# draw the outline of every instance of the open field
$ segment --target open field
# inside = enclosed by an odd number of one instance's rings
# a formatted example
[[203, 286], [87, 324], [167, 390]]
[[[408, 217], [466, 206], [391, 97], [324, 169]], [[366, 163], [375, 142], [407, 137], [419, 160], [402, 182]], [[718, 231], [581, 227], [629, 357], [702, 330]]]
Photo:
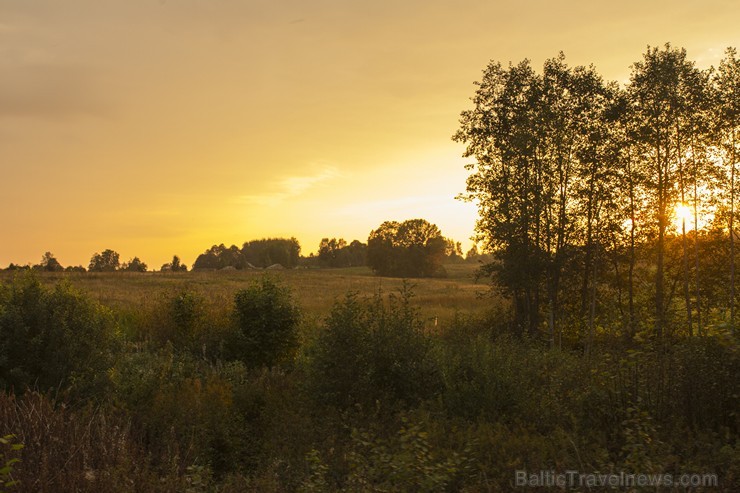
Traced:
[[[269, 271], [255, 270], [166, 273], [155, 272], [147, 273], [38, 273], [39, 279], [47, 285], [66, 279], [73, 285], [101, 303], [123, 314], [140, 312], [163, 295], [185, 290], [197, 292], [216, 305], [229, 306], [235, 292], [264, 276], [269, 276], [289, 288], [307, 320], [320, 320], [327, 316], [335, 302], [350, 292], [356, 292], [363, 296], [371, 296], [381, 291], [385, 296], [399, 291], [405, 281], [401, 279], [375, 276], [367, 267], [335, 269], [302, 269]], [[482, 313], [491, 306], [490, 287], [486, 280], [474, 280], [476, 264], [451, 264], [445, 266], [449, 277], [437, 279], [414, 279], [406, 281], [413, 288], [414, 304], [420, 311], [420, 315], [430, 328], [436, 319], [438, 328], [446, 325], [458, 314], [473, 315]], [[0, 281], [12, 279], [15, 274], [0, 271]]]

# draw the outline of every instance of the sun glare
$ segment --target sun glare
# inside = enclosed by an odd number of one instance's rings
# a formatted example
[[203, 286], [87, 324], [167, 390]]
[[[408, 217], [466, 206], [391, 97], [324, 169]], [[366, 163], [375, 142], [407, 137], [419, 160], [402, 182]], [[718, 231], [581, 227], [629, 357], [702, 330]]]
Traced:
[[675, 208], [675, 215], [674, 224], [678, 232], [682, 231], [684, 223], [686, 226], [686, 231], [693, 229], [694, 225], [694, 217], [693, 212], [689, 206], [682, 203], [678, 203]]

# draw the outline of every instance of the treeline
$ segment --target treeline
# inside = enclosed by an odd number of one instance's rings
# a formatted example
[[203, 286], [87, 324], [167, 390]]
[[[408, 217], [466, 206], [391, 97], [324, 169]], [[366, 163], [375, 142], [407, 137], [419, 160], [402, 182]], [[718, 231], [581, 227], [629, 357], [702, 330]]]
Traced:
[[235, 245], [227, 247], [223, 244], [213, 246], [198, 257], [193, 265], [193, 269], [204, 270], [237, 269], [264, 268], [279, 265], [285, 268], [293, 268], [297, 266], [299, 261], [301, 248], [299, 242], [294, 238], [287, 239], [281, 238], [271, 238], [245, 242], [241, 249]]
[[736, 342], [715, 337], [685, 338], [666, 348], [597, 347], [598, 358], [511, 337], [500, 307], [481, 318], [457, 317], [451, 325], [431, 330], [418, 313], [410, 291], [364, 298], [353, 292], [337, 302], [324, 320], [303, 317], [289, 289], [264, 277], [222, 298], [184, 280], [173, 289], [140, 301], [130, 308], [102, 306], [64, 282], [48, 287], [27, 275], [0, 284], [0, 454], [0, 484], [20, 480], [11, 491], [40, 493], [57, 491], [124, 492], [216, 491], [229, 492], [511, 491], [515, 470], [575, 470], [608, 473], [682, 474], [693, 471], [715, 476], [718, 492], [740, 489], [740, 446], [737, 441], [740, 358]]
[[[121, 263], [119, 253], [111, 249], [107, 249], [100, 253], [96, 253], [92, 256], [89, 264], [86, 269], [83, 265], [63, 267], [51, 252], [46, 252], [42, 257], [40, 263], [32, 265], [17, 265], [11, 262], [5, 270], [12, 271], [30, 270], [48, 272], [114, 272], [118, 271], [125, 272], [148, 272], [148, 266], [138, 257], [134, 257], [128, 261]], [[187, 265], [182, 263], [178, 256], [174, 255], [172, 261], [161, 266], [160, 271], [184, 272], [188, 270]]]
[[466, 157], [474, 157], [465, 197], [479, 204], [478, 238], [496, 258], [486, 269], [512, 299], [511, 323], [521, 332], [535, 333], [545, 327], [552, 344], [568, 339], [589, 348], [597, 331], [605, 331], [631, 340], [702, 334], [710, 330], [734, 329], [737, 303], [736, 276], [737, 166], [740, 152], [740, 66], [735, 49], [728, 49], [718, 67], [700, 71], [682, 48], [650, 48], [634, 65], [626, 86], [605, 82], [594, 67], [568, 67], [563, 55], [546, 61], [540, 74], [526, 61], [511, 66], [492, 63], [486, 68], [473, 98], [474, 108], [461, 113], [461, 126], [453, 139], [466, 145]]
[[[343, 238], [323, 238], [316, 254], [312, 253], [307, 257], [301, 257], [301, 245], [296, 238], [268, 238], [245, 242], [240, 249], [235, 244], [228, 247], [223, 244], [214, 245], [198, 256], [193, 265], [193, 270], [237, 270], [263, 268], [283, 268], [290, 269], [300, 266], [306, 267], [339, 268], [368, 266], [379, 275], [401, 277], [416, 277], [445, 276], [443, 263], [463, 261], [460, 244], [442, 236], [438, 227], [423, 219], [414, 219], [399, 223], [395, 221], [386, 221], [376, 230], [372, 231], [367, 244], [354, 239], [349, 245]], [[17, 266], [11, 263], [7, 270], [30, 270], [56, 272], [66, 271], [85, 272], [148, 272], [148, 266], [137, 256], [121, 264], [120, 256], [116, 251], [108, 249], [92, 255], [88, 268], [81, 266], [64, 268], [50, 251], [44, 254], [40, 263], [32, 266]], [[175, 255], [171, 261], [160, 268], [162, 272], [184, 272], [189, 268]], [[475, 246], [468, 254], [468, 259], [479, 259]]]
[[[348, 245], [344, 239], [328, 238], [322, 239], [314, 263], [321, 267], [354, 267], [367, 265], [378, 275], [398, 277], [437, 277], [446, 275], [442, 264], [463, 261], [460, 243], [444, 237], [438, 227], [424, 219], [412, 219], [401, 222], [395, 221], [386, 221], [370, 233], [367, 244], [354, 240]], [[472, 248], [471, 259], [477, 255], [477, 250]]]

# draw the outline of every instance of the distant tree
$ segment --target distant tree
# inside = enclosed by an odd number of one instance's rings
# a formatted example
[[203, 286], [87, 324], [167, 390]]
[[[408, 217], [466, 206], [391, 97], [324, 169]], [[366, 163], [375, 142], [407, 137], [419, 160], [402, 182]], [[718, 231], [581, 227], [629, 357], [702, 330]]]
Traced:
[[41, 262], [36, 267], [43, 271], [54, 272], [59, 272], [65, 270], [51, 252], [46, 252], [42, 257]]
[[111, 272], [115, 271], [120, 267], [119, 254], [112, 250], [108, 249], [100, 253], [95, 253], [91, 258], [88, 270], [92, 272]]
[[338, 241], [335, 237], [331, 239], [323, 238], [319, 246], [318, 253], [319, 264], [323, 267], [341, 267], [340, 252], [346, 245], [346, 241], [341, 238]]
[[366, 264], [366, 255], [367, 245], [356, 240], [348, 245], [344, 239], [340, 239], [332, 238], [333, 239], [323, 238], [320, 244], [318, 252], [318, 262], [321, 267], [347, 267], [362, 266]]
[[404, 277], [427, 277], [444, 275], [442, 263], [445, 258], [446, 242], [438, 227], [423, 219], [413, 219], [400, 223], [396, 221], [386, 221], [370, 233], [367, 250], [367, 263], [378, 275]]
[[66, 272], [79, 272], [83, 273], [88, 271], [87, 270], [84, 266], [79, 265], [77, 266], [67, 266], [65, 269]]
[[344, 248], [349, 258], [349, 266], [353, 267], [362, 266], [366, 266], [367, 250], [367, 244], [363, 243], [358, 240], [354, 240]]
[[193, 269], [217, 270], [227, 267], [233, 267], [240, 270], [246, 266], [246, 262], [239, 248], [235, 244], [228, 248], [223, 244], [219, 245], [214, 245], [209, 249], [198, 257], [193, 265]]
[[244, 264], [248, 263], [260, 267], [267, 267], [274, 264], [279, 264], [286, 268], [293, 268], [297, 266], [300, 255], [300, 245], [296, 238], [269, 238], [265, 239], [255, 240], [244, 243], [241, 252]]
[[135, 257], [122, 265], [121, 270], [131, 272], [146, 272], [148, 268], [146, 264], [141, 261], [138, 257]]
[[181, 262], [180, 258], [176, 255], [174, 255], [171, 264], [171, 270], [175, 272], [186, 272], [188, 269], [187, 265], [182, 263]]
[[465, 256], [465, 260], [468, 261], [477, 261], [480, 255], [478, 250], [477, 245], [474, 244], [468, 251]]
[[463, 261], [463, 257], [461, 243], [449, 238], [445, 238], [445, 254], [447, 262], [458, 262]]

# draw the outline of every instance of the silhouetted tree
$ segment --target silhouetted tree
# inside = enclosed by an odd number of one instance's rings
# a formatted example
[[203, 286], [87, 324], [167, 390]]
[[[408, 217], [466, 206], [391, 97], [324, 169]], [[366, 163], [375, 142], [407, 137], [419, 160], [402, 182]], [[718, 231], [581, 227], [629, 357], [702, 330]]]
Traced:
[[129, 272], [146, 272], [148, 267], [145, 263], [141, 261], [138, 257], [134, 257], [134, 258], [127, 262], [122, 265], [121, 270]]
[[728, 48], [725, 53], [725, 57], [721, 62], [715, 79], [717, 103], [715, 113], [715, 118], [717, 125], [719, 146], [725, 166], [724, 175], [724, 180], [729, 212], [728, 216], [730, 276], [729, 274], [729, 297], [730, 323], [733, 333], [735, 332], [736, 293], [735, 284], [736, 275], [735, 242], [735, 230], [737, 186], [737, 167], [740, 156], [740, 61], [737, 57], [737, 50], [733, 48]]
[[120, 265], [119, 259], [120, 257], [118, 253], [112, 250], [108, 249], [100, 253], [95, 253], [91, 258], [88, 270], [92, 272], [112, 272], [117, 270]]
[[50, 272], [59, 272], [65, 270], [51, 252], [46, 252], [42, 257], [40, 264], [39, 263], [37, 267], [42, 270]]
[[293, 268], [298, 265], [298, 261], [300, 256], [300, 245], [296, 238], [269, 238], [245, 242], [241, 250], [241, 255], [244, 261], [259, 267], [267, 267], [274, 264], [279, 264], [286, 268]]
[[437, 226], [423, 219], [412, 219], [401, 223], [394, 221], [387, 221], [371, 232], [368, 240], [367, 255], [368, 266], [380, 275], [402, 277], [419, 277], [444, 276], [444, 269], [441, 265], [445, 258], [446, 241]]
[[366, 265], [366, 255], [367, 245], [355, 239], [348, 245], [344, 239], [331, 238], [333, 239], [323, 238], [320, 244], [317, 257], [320, 267], [347, 267], [362, 266]]
[[[685, 198], [684, 166], [685, 152], [688, 146], [691, 116], [698, 106], [696, 87], [702, 88], [704, 82], [701, 73], [686, 57], [686, 51], [666, 45], [664, 50], [649, 48], [642, 61], [634, 63], [629, 88], [630, 110], [634, 116], [633, 125], [634, 140], [647, 171], [646, 189], [649, 195], [649, 213], [657, 235], [656, 252], [655, 299], [656, 336], [661, 337], [665, 328], [667, 305], [665, 289], [665, 273], [666, 233], [670, 225], [671, 214], [677, 201]], [[688, 326], [691, 327], [691, 310], [687, 308]], [[686, 284], [686, 304], [690, 306]]]
[[193, 269], [202, 269], [215, 270], [222, 269], [226, 267], [233, 267], [237, 269], [245, 268], [246, 262], [239, 248], [235, 245], [226, 248], [224, 244], [211, 246], [212, 247], [198, 257], [193, 265]]

